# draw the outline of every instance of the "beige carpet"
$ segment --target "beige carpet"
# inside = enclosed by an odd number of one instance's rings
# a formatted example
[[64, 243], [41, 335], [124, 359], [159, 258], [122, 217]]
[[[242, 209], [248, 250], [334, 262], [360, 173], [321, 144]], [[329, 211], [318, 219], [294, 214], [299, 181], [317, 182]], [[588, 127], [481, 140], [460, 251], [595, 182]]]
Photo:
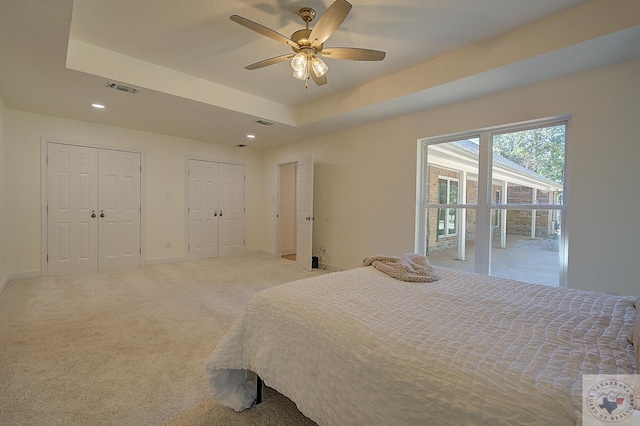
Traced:
[[119, 270], [63, 276], [15, 280], [9, 282], [0, 298], [0, 425], [315, 425], [302, 415], [291, 401], [267, 388], [264, 403], [239, 413], [218, 404], [209, 395], [204, 370], [205, 360], [249, 299], [256, 292], [274, 285], [323, 273], [319, 271], [308, 272], [293, 262], [263, 254], [144, 266]]

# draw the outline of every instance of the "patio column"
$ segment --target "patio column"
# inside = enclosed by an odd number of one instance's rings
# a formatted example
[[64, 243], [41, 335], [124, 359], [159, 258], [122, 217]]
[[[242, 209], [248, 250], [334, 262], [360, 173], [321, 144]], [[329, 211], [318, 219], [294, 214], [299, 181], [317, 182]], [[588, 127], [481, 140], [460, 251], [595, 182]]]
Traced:
[[[534, 209], [532, 210], [531, 231], [531, 239], [535, 239], [536, 235], [535, 230], [536, 232], [536, 210]], [[537, 189], [533, 187], [532, 194], [532, 204], [537, 204]]]
[[[462, 261], [466, 261], [466, 209], [458, 209], [458, 218], [459, 222], [458, 227], [458, 260]], [[459, 193], [458, 202], [460, 204], [466, 204], [467, 194], [466, 195], [467, 189], [466, 191], [467, 171], [460, 171]]]
[[[553, 232], [553, 214], [551, 210], [548, 210], [547, 219], [547, 235], [551, 235]], [[556, 204], [556, 191], [549, 190], [549, 203], [554, 204]]]
[[[507, 245], [507, 210], [503, 208], [500, 212], [501, 217], [500, 222], [500, 226], [501, 228], [500, 233], [501, 239], [501, 243], [500, 248], [505, 249]], [[501, 204], [507, 204], [507, 199], [508, 183], [505, 179], [502, 184], [501, 197]]]

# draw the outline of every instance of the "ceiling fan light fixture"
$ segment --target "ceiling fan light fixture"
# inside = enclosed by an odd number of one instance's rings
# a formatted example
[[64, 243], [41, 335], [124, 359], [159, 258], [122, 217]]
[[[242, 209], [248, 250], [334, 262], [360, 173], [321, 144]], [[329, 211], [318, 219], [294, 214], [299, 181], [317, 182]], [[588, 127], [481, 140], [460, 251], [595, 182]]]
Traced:
[[296, 78], [302, 80], [306, 80], [307, 78], [307, 70], [305, 65], [304, 68], [299, 70], [294, 70], [293, 75]]
[[289, 60], [294, 72], [294, 77], [306, 81], [304, 86], [308, 88], [308, 81], [312, 78], [316, 85], [322, 86], [327, 84], [326, 74], [329, 67], [317, 55], [334, 59], [364, 61], [383, 61], [386, 52], [369, 49], [343, 47], [324, 49], [324, 43], [343, 22], [353, 6], [346, 0], [334, 0], [321, 17], [313, 28], [308, 28], [316, 13], [311, 7], [304, 7], [299, 10], [299, 16], [305, 24], [305, 28], [297, 30], [289, 38], [265, 26], [238, 15], [229, 16], [231, 20], [261, 35], [287, 45], [293, 50], [294, 54], [284, 54], [260, 61], [245, 67], [245, 69], [254, 70]]
[[299, 52], [292, 58], [291, 63], [292, 68], [296, 71], [301, 71], [305, 70], [307, 61], [307, 57], [305, 53], [301, 52]]
[[326, 74], [327, 70], [328, 72], [328, 67], [324, 61], [323, 61], [319, 58], [314, 56], [311, 60], [311, 66], [314, 72], [317, 77], [321, 77]]

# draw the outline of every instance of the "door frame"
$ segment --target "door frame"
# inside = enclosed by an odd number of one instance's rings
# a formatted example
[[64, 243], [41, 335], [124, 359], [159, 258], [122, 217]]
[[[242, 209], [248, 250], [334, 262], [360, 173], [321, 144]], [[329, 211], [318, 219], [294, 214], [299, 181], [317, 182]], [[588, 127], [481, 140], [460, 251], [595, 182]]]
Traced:
[[48, 276], [48, 264], [47, 260], [48, 242], [47, 206], [48, 186], [48, 166], [47, 162], [48, 144], [52, 143], [91, 148], [102, 150], [122, 151], [127, 152], [136, 153], [140, 155], [140, 163], [141, 167], [140, 176], [140, 205], [141, 209], [140, 216], [140, 246], [141, 252], [140, 265], [145, 264], [145, 228], [144, 224], [145, 210], [145, 173], [146, 167], [145, 160], [146, 156], [142, 150], [85, 143], [74, 142], [44, 137], [40, 137], [40, 146], [41, 208], [41, 276]]

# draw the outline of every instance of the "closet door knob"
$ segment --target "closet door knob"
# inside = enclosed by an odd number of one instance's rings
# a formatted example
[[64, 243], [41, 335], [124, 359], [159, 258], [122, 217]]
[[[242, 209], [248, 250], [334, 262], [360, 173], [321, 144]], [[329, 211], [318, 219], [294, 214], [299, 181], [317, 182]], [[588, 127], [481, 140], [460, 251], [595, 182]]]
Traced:
[[223, 211], [221, 209], [220, 213], [220, 217], [224, 216], [223, 215]]
[[105, 217], [105, 215], [103, 211], [104, 210], [101, 210], [100, 217], [103, 218]]
[[91, 217], [92, 218], [96, 218], [95, 210], [92, 210]]
[[217, 218], [218, 214], [217, 209], [216, 211], [215, 209], [214, 216], [216, 216]]

